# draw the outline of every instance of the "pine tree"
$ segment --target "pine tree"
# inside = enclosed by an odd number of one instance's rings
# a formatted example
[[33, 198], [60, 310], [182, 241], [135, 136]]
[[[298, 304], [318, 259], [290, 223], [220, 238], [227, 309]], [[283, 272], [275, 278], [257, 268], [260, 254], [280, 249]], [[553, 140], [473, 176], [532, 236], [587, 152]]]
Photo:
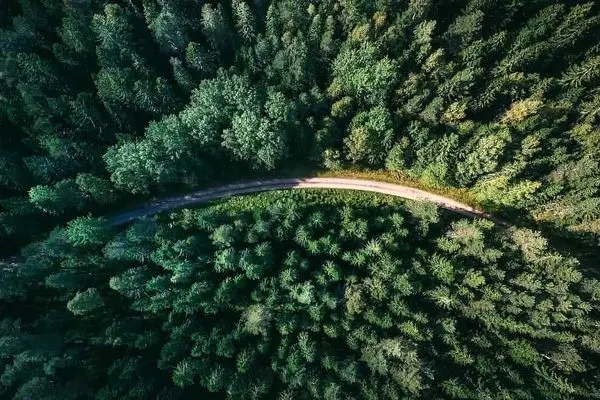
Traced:
[[114, 117], [126, 122], [123, 109], [134, 111], [141, 111], [156, 115], [167, 113], [173, 110], [178, 101], [178, 97], [174, 89], [167, 79], [158, 75], [147, 59], [143, 51], [143, 37], [134, 28], [134, 17], [126, 10], [115, 4], [105, 6], [104, 14], [96, 14], [93, 19], [93, 27], [99, 41], [97, 48], [98, 61], [101, 68], [95, 81], [99, 96]]
[[88, 314], [102, 307], [104, 303], [96, 288], [90, 288], [85, 291], [76, 293], [76, 296], [67, 303], [67, 307], [73, 314], [78, 315], [83, 315]]

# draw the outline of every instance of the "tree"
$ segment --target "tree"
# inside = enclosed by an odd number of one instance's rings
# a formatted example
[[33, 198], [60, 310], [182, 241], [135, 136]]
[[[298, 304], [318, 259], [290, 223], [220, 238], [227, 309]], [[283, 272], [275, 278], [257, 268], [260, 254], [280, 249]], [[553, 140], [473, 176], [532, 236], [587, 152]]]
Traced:
[[95, 81], [99, 96], [112, 114], [121, 118], [125, 118], [122, 108], [134, 111], [143, 111], [158, 115], [171, 111], [178, 102], [178, 97], [168, 80], [156, 73], [144, 55], [140, 37], [134, 30], [131, 14], [117, 4], [110, 4], [104, 7], [104, 15], [96, 14], [93, 19], [93, 28], [100, 42], [97, 48], [98, 59], [101, 67]]
[[600, 56], [586, 59], [582, 64], [571, 66], [563, 76], [562, 81], [570, 86], [578, 87], [591, 84], [596, 81], [600, 76], [598, 72], [600, 65]]
[[69, 311], [76, 315], [84, 315], [89, 314], [94, 311], [102, 307], [104, 303], [101, 296], [96, 288], [90, 288], [82, 292], [78, 292], [67, 304], [67, 307]]
[[59, 182], [53, 186], [38, 185], [30, 189], [29, 194], [29, 198], [30, 202], [43, 211], [52, 214], [56, 214], [71, 213], [75, 210], [82, 210], [86, 203], [85, 197], [77, 186], [74, 180], [68, 179]]
[[386, 57], [382, 57], [375, 46], [366, 41], [357, 48], [343, 48], [334, 61], [333, 68], [333, 79], [328, 91], [334, 97], [340, 97], [343, 93], [357, 98], [362, 103], [369, 105], [378, 105], [386, 102], [397, 80], [397, 73], [393, 61]]
[[471, 183], [477, 178], [483, 175], [496, 171], [500, 160], [511, 138], [508, 130], [495, 130], [488, 133], [484, 130], [485, 136], [478, 137], [473, 138], [471, 142], [466, 145], [462, 154], [462, 160], [457, 163], [456, 170], [456, 177], [461, 186], [465, 186]]
[[394, 136], [392, 119], [386, 108], [379, 106], [371, 109], [367, 112], [361, 112], [354, 117], [350, 125], [350, 135], [345, 139], [345, 143], [348, 149], [348, 158], [355, 163], [364, 163], [368, 165], [375, 166], [381, 164], [388, 152], [392, 147]]
[[60, 26], [58, 32], [62, 43], [55, 43], [52, 49], [57, 58], [67, 64], [82, 66], [94, 59], [94, 48], [93, 35], [90, 22], [95, 8], [90, 0], [77, 3], [70, 2], [64, 9], [64, 15]]
[[188, 26], [182, 22], [182, 17], [168, 7], [163, 6], [158, 13], [149, 12], [149, 2], [144, 3], [146, 18], [148, 20], [148, 26], [163, 52], [167, 54], [181, 53], [189, 41]]
[[254, 38], [256, 34], [255, 19], [253, 14], [250, 8], [246, 2], [242, 0], [235, 0], [232, 2], [232, 6], [236, 21], [236, 26], [240, 35], [244, 40], [249, 41]]
[[500, 121], [504, 124], [511, 124], [518, 123], [522, 121], [526, 118], [535, 114], [539, 110], [543, 103], [541, 100], [535, 99], [526, 99], [513, 103], [511, 106], [506, 112]]
[[222, 7], [221, 5], [214, 6], [207, 3], [202, 6], [202, 31], [215, 50], [221, 53], [227, 52], [231, 40], [229, 31]]
[[270, 321], [272, 317], [270, 312], [261, 305], [251, 305], [245, 312], [243, 318], [243, 327], [244, 331], [252, 335], [257, 335], [259, 334], [266, 335], [269, 327]]
[[207, 73], [213, 71], [215, 68], [215, 62], [213, 54], [209, 50], [205, 48], [201, 45], [192, 41], [188, 43], [185, 53], [185, 58], [188, 65], [193, 69], [198, 71]]
[[479, 201], [512, 207], [523, 207], [532, 201], [534, 193], [538, 190], [541, 185], [540, 182], [533, 182], [528, 180], [524, 180], [517, 183], [511, 184], [509, 176], [499, 174], [489, 176], [482, 179], [475, 185], [474, 190]]
[[406, 156], [405, 154], [410, 142], [404, 138], [400, 142], [393, 145], [387, 156], [385, 160], [385, 165], [387, 169], [398, 172], [406, 168]]
[[421, 378], [419, 375], [420, 365], [420, 361], [415, 350], [411, 349], [409, 345], [399, 338], [386, 339], [373, 346], [366, 347], [362, 352], [361, 360], [366, 362], [370, 370], [377, 374], [386, 375], [391, 371], [391, 376], [395, 383], [401, 388], [408, 393], [418, 393], [422, 388]]
[[79, 173], [76, 179], [76, 182], [80, 190], [85, 193], [95, 202], [102, 204], [111, 204], [117, 201], [118, 196], [112, 184], [107, 180], [88, 173]]
[[448, 28], [444, 34], [444, 38], [447, 42], [451, 52], [455, 52], [465, 47], [478, 36], [479, 36], [482, 29], [482, 25], [484, 14], [481, 10], [474, 10], [457, 17]]
[[88, 216], [86, 217], [80, 217], [68, 223], [66, 232], [69, 242], [76, 246], [90, 246], [97, 247], [106, 243], [110, 232], [104, 220]]
[[283, 150], [283, 144], [278, 133], [273, 131], [272, 125], [265, 121], [261, 121], [260, 117], [255, 113], [245, 112], [240, 115], [236, 115], [232, 121], [232, 128], [224, 132], [223, 139], [223, 143], [224, 147], [231, 149], [236, 156], [241, 159], [249, 159], [255, 162], [253, 168], [260, 169], [263, 165], [270, 169], [274, 168], [276, 160], [281, 157]]
[[408, 171], [410, 175], [420, 178], [427, 184], [434, 186], [444, 186], [449, 184], [452, 180], [452, 165], [455, 161], [452, 156], [456, 151], [458, 147], [458, 136], [455, 134], [448, 134], [437, 140], [433, 139], [426, 142], [423, 147], [417, 150], [410, 170]]
[[26, 172], [20, 162], [16, 159], [15, 155], [9, 154], [4, 155], [0, 155], [0, 185], [7, 190], [21, 190], [28, 182], [28, 177]]

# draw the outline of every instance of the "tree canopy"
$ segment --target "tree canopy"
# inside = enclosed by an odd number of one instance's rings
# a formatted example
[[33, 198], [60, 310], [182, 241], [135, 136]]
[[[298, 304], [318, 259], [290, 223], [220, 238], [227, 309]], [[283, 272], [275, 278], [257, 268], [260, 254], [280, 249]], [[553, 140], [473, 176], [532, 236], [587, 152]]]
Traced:
[[[598, 114], [600, 15], [596, 4], [580, 0], [564, 3], [549, 0], [530, 2], [466, 0], [413, 2], [366, 1], [264, 1], [230, 0], [205, 2], [153, 0], [109, 1], [9, 1], [1, 17], [0, 123], [3, 127], [0, 152], [0, 234], [10, 242], [7, 254], [70, 218], [96, 210], [102, 210], [131, 195], [157, 193], [289, 168], [386, 168], [431, 186], [467, 188], [487, 207], [508, 212], [517, 210], [542, 224], [554, 224], [569, 235], [598, 235], [598, 152], [600, 145]], [[16, 219], [34, 217], [43, 222], [25, 231], [14, 224]]]
[[[214, 398], [374, 398], [478, 398], [500, 394], [507, 398], [592, 398], [600, 394], [593, 378], [599, 373], [598, 310], [600, 303], [600, 283], [579, 273], [576, 260], [553, 252], [540, 234], [525, 228], [496, 229], [490, 221], [458, 219], [431, 206], [370, 195], [342, 195], [335, 193], [300, 192], [291, 196], [275, 193], [232, 200], [155, 219], [146, 219], [110, 233], [97, 227], [103, 222], [84, 218], [25, 250], [26, 259], [10, 282], [2, 281], [3, 301], [13, 302], [16, 296], [5, 286], [18, 285], [32, 304], [44, 304], [44, 313], [26, 316], [12, 311], [1, 320], [0, 353], [5, 370], [0, 377], [5, 393], [20, 398], [34, 386], [49, 398], [184, 398], [211, 393]], [[40, 264], [34, 276], [19, 272]]]
[[[0, 397], [20, 399], [273, 398], [375, 399], [418, 398], [586, 399], [600, 397], [598, 386], [598, 269], [600, 234], [600, 6], [591, 0], [408, 0], [3, 0], [0, 12]], [[228, 182], [326, 170], [375, 173], [439, 193], [456, 195], [515, 224], [503, 232], [484, 221], [455, 219], [426, 204], [317, 194], [259, 196], [111, 228], [104, 218], [150, 199]]]

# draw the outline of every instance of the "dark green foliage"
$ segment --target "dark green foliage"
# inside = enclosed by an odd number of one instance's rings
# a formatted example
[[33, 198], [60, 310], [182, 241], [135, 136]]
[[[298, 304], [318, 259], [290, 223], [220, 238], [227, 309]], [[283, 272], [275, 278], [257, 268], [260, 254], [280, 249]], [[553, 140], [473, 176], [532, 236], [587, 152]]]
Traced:
[[103, 306], [103, 302], [96, 288], [90, 288], [83, 292], [79, 292], [67, 303], [67, 307], [69, 311], [76, 315], [84, 315], [89, 313]]
[[128, 392], [130, 398], [150, 398], [168, 392], [173, 399], [207, 391], [219, 398], [466, 398], [478, 398], [500, 392], [508, 398], [592, 398], [599, 394], [592, 378], [598, 373], [597, 310], [600, 305], [600, 283], [579, 273], [576, 261], [552, 251], [539, 233], [526, 229], [497, 230], [489, 220], [453, 220], [430, 204], [397, 201], [372, 195], [344, 195], [334, 192], [307, 192], [292, 194], [271, 194], [237, 199], [198, 210], [187, 210], [156, 221], [144, 220], [111, 235], [98, 220], [89, 218], [74, 220], [64, 232], [56, 231], [50, 239], [28, 249], [24, 266], [5, 266], [11, 269], [38, 266], [37, 276], [16, 274], [11, 280], [21, 288], [1, 287], [3, 296], [25, 291], [33, 302], [44, 301], [46, 314], [35, 318], [3, 319], [0, 325], [0, 353], [5, 367], [1, 377], [5, 392], [16, 395], [53, 386], [48, 398], [64, 398], [75, 378], [85, 382], [84, 398]]
[[167, 79], [156, 74], [155, 69], [144, 54], [143, 45], [138, 37], [142, 32], [136, 32], [135, 27], [134, 16], [127, 10], [115, 4], [109, 4], [104, 9], [104, 13], [93, 17], [93, 29], [100, 41], [97, 50], [97, 55], [100, 68], [95, 82], [99, 97], [111, 112], [118, 116], [128, 110], [133, 111], [142, 111], [157, 115], [161, 115], [173, 110], [177, 102], [177, 98], [171, 85]]

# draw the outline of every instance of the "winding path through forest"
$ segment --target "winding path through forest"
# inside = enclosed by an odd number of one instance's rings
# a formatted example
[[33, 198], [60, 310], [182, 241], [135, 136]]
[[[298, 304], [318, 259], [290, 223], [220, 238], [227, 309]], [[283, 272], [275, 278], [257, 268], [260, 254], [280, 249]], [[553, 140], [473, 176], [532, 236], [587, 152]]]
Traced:
[[315, 188], [353, 190], [373, 192], [419, 201], [430, 201], [445, 209], [472, 217], [479, 217], [489, 219], [500, 225], [507, 225], [507, 223], [480, 210], [446, 197], [418, 189], [406, 186], [370, 180], [342, 178], [298, 178], [296, 179], [276, 179], [252, 181], [215, 187], [193, 192], [189, 194], [153, 201], [131, 211], [125, 212], [109, 218], [108, 223], [112, 226], [118, 226], [136, 219], [187, 206], [239, 195], [267, 191], [287, 189], [311, 189]]

